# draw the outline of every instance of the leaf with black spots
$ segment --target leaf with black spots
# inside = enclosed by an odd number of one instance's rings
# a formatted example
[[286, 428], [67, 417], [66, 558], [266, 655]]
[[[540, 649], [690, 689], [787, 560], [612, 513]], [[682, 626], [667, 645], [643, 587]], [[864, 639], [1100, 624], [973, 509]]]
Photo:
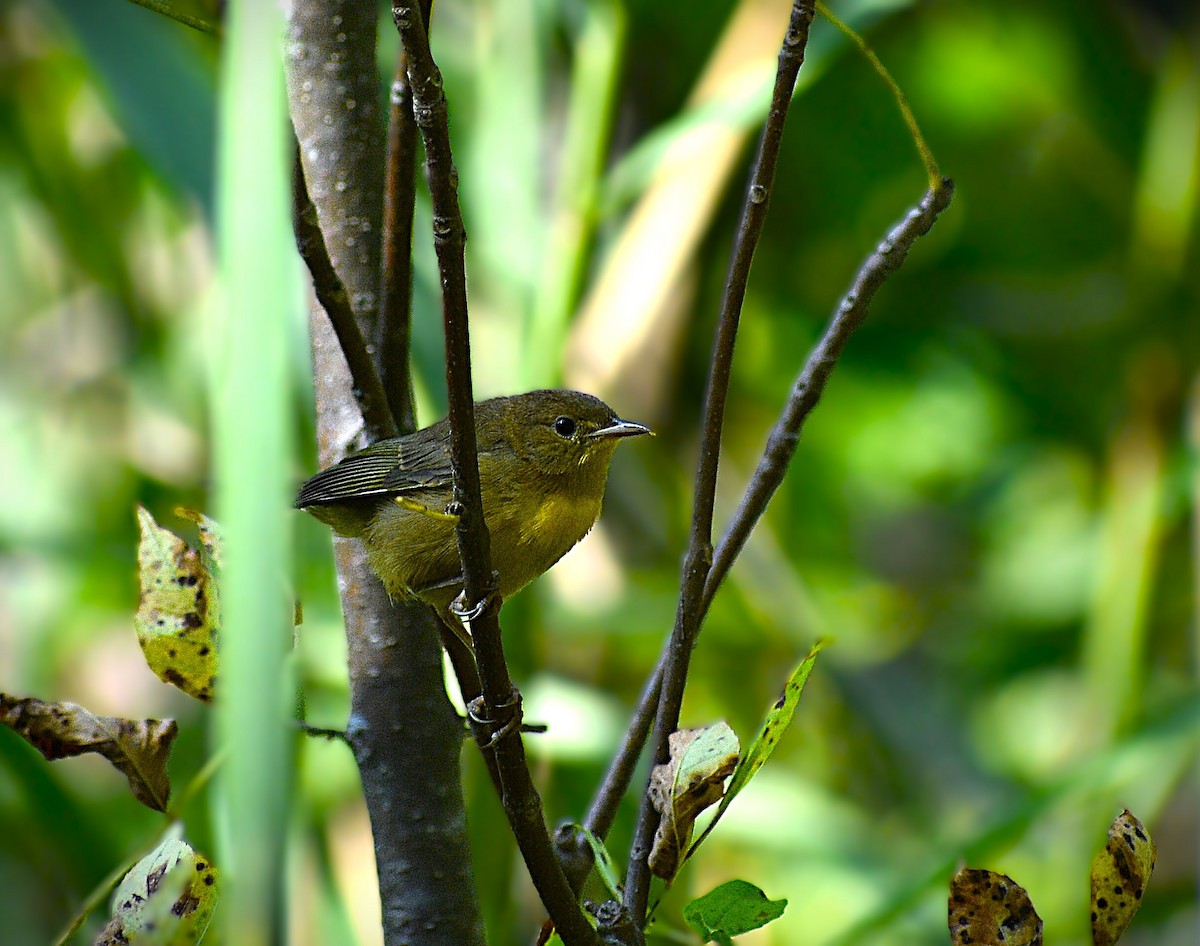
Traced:
[[158, 525], [147, 511], [139, 505], [137, 513], [141, 534], [138, 552], [140, 595], [135, 621], [138, 639], [148, 665], [159, 678], [201, 701], [211, 702], [218, 668], [217, 639], [220, 617], [217, 581], [213, 569], [220, 558], [219, 545], [211, 521], [197, 513], [180, 510], [199, 524], [204, 552], [188, 546], [182, 539]]
[[1106, 845], [1093, 862], [1091, 874], [1091, 921], [1094, 946], [1110, 946], [1120, 939], [1140, 907], [1144, 892], [1156, 863], [1156, 846], [1139, 820], [1127, 808], [1110, 826]]
[[190, 946], [200, 941], [208, 927], [218, 896], [217, 872], [208, 859], [197, 852], [181, 839], [179, 826], [175, 826], [159, 846], [130, 869], [115, 890], [112, 902], [112, 919], [101, 936], [108, 936], [104, 943], [152, 943], [156, 946]]
[[733, 774], [718, 810], [701, 835], [691, 846], [688, 857], [694, 852], [713, 830], [733, 800], [770, 757], [793, 720], [803, 691], [818, 654], [824, 648], [824, 641], [818, 641], [792, 673], [786, 683], [783, 692], [770, 709], [759, 732], [746, 750]]
[[661, 815], [649, 860], [651, 872], [670, 883], [681, 866], [693, 831], [695, 819], [701, 812], [722, 798], [725, 780], [736, 768], [739, 756], [739, 744], [736, 736], [726, 723], [720, 722], [702, 729], [683, 730], [672, 733], [669, 738], [670, 757], [668, 762], [653, 768], [648, 789], [653, 806]]
[[165, 811], [169, 800], [170, 790], [167, 762], [178, 728], [174, 720], [136, 720], [97, 716], [78, 704], [67, 702], [47, 702], [0, 693], [0, 721], [23, 737], [49, 761], [95, 752], [106, 758], [126, 776], [134, 796], [146, 806], [159, 811]]
[[1043, 925], [1026, 891], [1006, 875], [980, 869], [962, 868], [952, 879], [948, 907], [948, 923], [952, 944], [958, 946], [1041, 946]]

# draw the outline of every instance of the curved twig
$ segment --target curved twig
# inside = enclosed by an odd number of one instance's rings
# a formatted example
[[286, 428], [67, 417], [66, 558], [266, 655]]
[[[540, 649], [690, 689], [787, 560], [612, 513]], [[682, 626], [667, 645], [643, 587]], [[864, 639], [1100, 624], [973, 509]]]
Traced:
[[[682, 586], [675, 624], [668, 645], [653, 734], [653, 754], [657, 763], [668, 761], [668, 737], [677, 727], [692, 649], [703, 613], [704, 591], [713, 556], [711, 533], [721, 435], [735, 340], [751, 264], [766, 215], [785, 123], [814, 14], [813, 0], [795, 0], [779, 55], [776, 78], [769, 112], [761, 138], [743, 208], [726, 285], [707, 390], [691, 533], [683, 569]], [[645, 923], [650, 877], [648, 860], [657, 817], [647, 793], [643, 795], [628, 871], [625, 904], [639, 929]]]

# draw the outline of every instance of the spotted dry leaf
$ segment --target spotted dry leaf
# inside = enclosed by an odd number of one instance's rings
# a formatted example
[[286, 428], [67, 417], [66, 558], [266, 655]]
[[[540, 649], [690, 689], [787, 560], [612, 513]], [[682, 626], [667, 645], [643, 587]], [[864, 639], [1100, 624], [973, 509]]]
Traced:
[[211, 702], [218, 667], [217, 642], [220, 615], [217, 584], [212, 568], [219, 559], [219, 549], [211, 521], [197, 514], [184, 513], [200, 525], [204, 553], [187, 545], [182, 539], [160, 526], [146, 510], [139, 506], [137, 512], [141, 535], [138, 552], [140, 594], [135, 623], [138, 639], [148, 665], [159, 678], [201, 701]]
[[1110, 946], [1118, 941], [1139, 909], [1146, 886], [1155, 866], [1157, 847], [1138, 819], [1127, 808], [1110, 826], [1106, 845], [1093, 862], [1091, 874], [1091, 919], [1094, 946]]
[[699, 813], [722, 799], [725, 779], [737, 768], [740, 750], [737, 737], [726, 723], [721, 722], [702, 729], [683, 730], [672, 733], [669, 738], [669, 762], [654, 767], [650, 780], [649, 790], [652, 803], [661, 816], [649, 860], [651, 872], [670, 882], [681, 867]]
[[78, 704], [67, 702], [47, 702], [0, 693], [0, 722], [17, 732], [49, 761], [95, 752], [106, 758], [126, 776], [135, 797], [146, 806], [159, 811], [166, 811], [170, 793], [167, 762], [178, 729], [174, 720], [136, 720], [97, 716]]
[[948, 907], [948, 923], [952, 944], [958, 946], [1041, 946], [1043, 924], [1024, 889], [1007, 876], [987, 870], [963, 868], [952, 879]]

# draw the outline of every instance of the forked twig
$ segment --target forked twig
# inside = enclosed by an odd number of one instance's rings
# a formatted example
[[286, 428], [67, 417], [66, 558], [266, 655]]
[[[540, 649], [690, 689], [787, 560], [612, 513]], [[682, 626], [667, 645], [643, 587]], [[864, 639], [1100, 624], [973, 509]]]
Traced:
[[297, 145], [293, 174], [293, 225], [298, 249], [312, 277], [315, 296], [330, 320], [351, 374], [353, 394], [362, 414], [367, 437], [370, 442], [395, 435], [397, 430], [380, 377], [364, 339], [345, 287], [333, 267], [316, 214], [316, 210], [309, 196]]
[[[711, 535], [721, 434], [735, 340], [751, 264], [765, 218], [782, 140], [783, 130], [814, 14], [814, 0], [795, 0], [780, 52], [771, 103], [744, 203], [724, 294], [705, 402], [703, 435], [697, 472], [692, 527], [684, 566], [675, 625], [667, 645], [653, 734], [653, 756], [659, 764], [668, 760], [668, 737], [677, 727], [691, 653], [703, 613], [705, 587], [713, 556]], [[625, 905], [638, 928], [645, 924], [650, 876], [648, 860], [657, 817], [647, 792], [642, 798], [627, 876]]]
[[[769, 436], [766, 447], [734, 515], [715, 550], [705, 585], [700, 616], [704, 617], [718, 589], [784, 477], [796, 449], [805, 422], [821, 398], [827, 382], [850, 336], [864, 322], [876, 290], [902, 265], [915, 240], [929, 232], [939, 215], [948, 207], [953, 195], [953, 182], [944, 178], [886, 237], [859, 268], [851, 288], [837, 308], [822, 339], [813, 350], [794, 383], [787, 402]], [[627, 789], [658, 706], [665, 669], [672, 653], [665, 648], [651, 681], [646, 687], [620, 747], [589, 810], [584, 826], [604, 838]]]

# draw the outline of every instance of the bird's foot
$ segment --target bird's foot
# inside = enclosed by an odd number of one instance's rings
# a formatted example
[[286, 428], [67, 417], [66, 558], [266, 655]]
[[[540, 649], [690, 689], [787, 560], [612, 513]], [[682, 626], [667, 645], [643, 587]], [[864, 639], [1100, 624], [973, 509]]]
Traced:
[[500, 740], [519, 731], [523, 720], [521, 695], [515, 688], [511, 692], [508, 700], [490, 709], [495, 716], [488, 716], [488, 706], [482, 696], [472, 700], [468, 707], [468, 720], [473, 734], [482, 750], [493, 749]]
[[[462, 624], [467, 625], [476, 620], [491, 606], [496, 599], [495, 591], [488, 592], [482, 599], [468, 605], [464, 590], [449, 604], [449, 610]], [[498, 579], [498, 574], [493, 572], [493, 583]]]

